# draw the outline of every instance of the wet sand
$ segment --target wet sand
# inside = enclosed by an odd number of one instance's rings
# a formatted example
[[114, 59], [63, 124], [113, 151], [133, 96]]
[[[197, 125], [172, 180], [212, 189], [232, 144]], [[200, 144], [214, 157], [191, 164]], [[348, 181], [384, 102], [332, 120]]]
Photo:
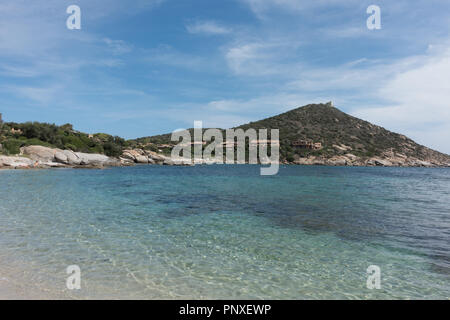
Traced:
[[18, 269], [17, 266], [6, 266], [3, 261], [3, 265], [0, 265], [0, 300], [59, 300], [74, 299], [63, 292], [56, 292], [45, 287], [43, 284], [30, 281], [27, 276], [25, 271]]
[[0, 275], [0, 300], [34, 300], [65, 299], [63, 298], [54, 296], [44, 290], [40, 290], [35, 288], [31, 289], [24, 286], [12, 280]]

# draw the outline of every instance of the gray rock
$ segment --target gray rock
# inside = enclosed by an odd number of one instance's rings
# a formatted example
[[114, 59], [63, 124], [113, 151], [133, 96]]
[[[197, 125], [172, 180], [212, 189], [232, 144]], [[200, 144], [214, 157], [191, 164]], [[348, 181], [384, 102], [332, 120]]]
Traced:
[[127, 159], [132, 161], [136, 163], [147, 164], [149, 163], [149, 159], [144, 151], [140, 149], [135, 149], [131, 150], [124, 150], [121, 156], [121, 158]]
[[164, 160], [163, 165], [175, 165], [175, 162], [169, 158], [168, 158]]
[[132, 160], [127, 158], [119, 157], [119, 162], [120, 160], [121, 165], [127, 166], [131, 166], [134, 165], [135, 162]]
[[385, 159], [373, 158], [372, 158], [367, 161], [368, 166], [369, 165], [382, 166], [392, 166], [392, 163], [389, 161]]
[[347, 159], [345, 157], [341, 157], [337, 156], [338, 157], [334, 157], [327, 160], [326, 164], [336, 166], [343, 166], [347, 165]]
[[57, 152], [61, 152], [63, 150], [49, 148], [47, 147], [34, 145], [32, 146], [28, 146], [20, 148], [20, 154], [23, 155], [28, 155], [31, 159], [39, 161], [47, 162], [51, 162], [54, 160], [56, 151]]
[[35, 165], [35, 161], [31, 159], [23, 157], [11, 156], [0, 156], [0, 167], [21, 168], [30, 168], [34, 166]]
[[67, 159], [68, 164], [73, 165], [79, 165], [81, 164], [81, 160], [73, 151], [69, 150], [63, 150], [64, 155], [68, 158]]
[[92, 165], [96, 166], [99, 165], [103, 166], [116, 165], [118, 161], [109, 157], [105, 155], [97, 154], [92, 154], [76, 152], [75, 154], [80, 160], [80, 165]]
[[413, 164], [416, 166], [427, 167], [432, 167], [433, 165], [429, 162], [427, 161], [415, 160]]
[[153, 160], [157, 162], [163, 162], [167, 159], [171, 159], [167, 157], [156, 153], [155, 152], [146, 150], [145, 153], [148, 157], [148, 158]]
[[138, 154], [136, 154], [131, 150], [126, 150], [122, 153], [121, 157], [125, 159], [132, 160], [130, 161], [136, 162], [136, 156], [138, 156]]
[[147, 164], [149, 163], [149, 159], [146, 156], [142, 155], [137, 155], [135, 158], [135, 162], [143, 164]]
[[57, 151], [54, 155], [54, 160], [59, 163], [65, 164], [69, 164], [68, 158], [66, 154], [65, 153], [61, 151], [62, 152]]

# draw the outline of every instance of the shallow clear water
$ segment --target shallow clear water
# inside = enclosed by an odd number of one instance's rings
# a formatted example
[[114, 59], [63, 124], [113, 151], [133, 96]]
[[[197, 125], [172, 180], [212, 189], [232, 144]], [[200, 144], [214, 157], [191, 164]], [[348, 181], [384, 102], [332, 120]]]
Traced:
[[[320, 167], [282, 166], [277, 176], [259, 176], [259, 166], [215, 166], [188, 167], [142, 166], [101, 170], [78, 170], [0, 171], [0, 270], [7, 270], [0, 277], [7, 277], [64, 296], [79, 298], [176, 298], [245, 299], [249, 298], [296, 299], [425, 298], [450, 299], [450, 169]], [[76, 292], [65, 289], [67, 265], [77, 265], [81, 267], [82, 289]], [[370, 290], [366, 288], [367, 269], [371, 264], [381, 267], [381, 289]]]

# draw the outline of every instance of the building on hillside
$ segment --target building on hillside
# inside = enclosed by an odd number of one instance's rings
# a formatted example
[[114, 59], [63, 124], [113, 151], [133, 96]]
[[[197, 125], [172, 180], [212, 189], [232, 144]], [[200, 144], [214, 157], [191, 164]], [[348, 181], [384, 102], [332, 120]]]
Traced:
[[0, 113], [0, 126], [2, 126], [3, 122], [2, 117], [2, 113]]
[[19, 135], [23, 133], [21, 129], [19, 129], [11, 128], [11, 133], [14, 134], [19, 134]]
[[293, 141], [291, 144], [292, 146], [297, 148], [304, 149], [318, 150], [322, 149], [322, 145], [320, 142], [316, 142], [304, 140], [296, 140], [298, 141]]
[[319, 141], [318, 143], [314, 143], [313, 149], [314, 148], [315, 150], [319, 150], [322, 149], [322, 145]]

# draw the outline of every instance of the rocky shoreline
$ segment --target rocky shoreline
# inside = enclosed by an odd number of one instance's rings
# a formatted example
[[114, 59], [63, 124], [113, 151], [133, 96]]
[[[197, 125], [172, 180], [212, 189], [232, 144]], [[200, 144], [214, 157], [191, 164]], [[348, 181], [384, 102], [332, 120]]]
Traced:
[[432, 159], [423, 160], [412, 157], [408, 157], [402, 154], [385, 155], [378, 157], [362, 158], [349, 153], [344, 155], [334, 156], [330, 158], [325, 158], [312, 156], [305, 158], [300, 158], [294, 161], [293, 164], [302, 165], [317, 165], [340, 166], [371, 166], [394, 167], [450, 167], [450, 162], [443, 162]]
[[120, 162], [113, 158], [104, 155], [75, 152], [68, 150], [55, 149], [41, 146], [29, 146], [20, 148], [20, 154], [15, 156], [0, 156], [0, 168], [26, 169], [59, 168], [67, 167], [72, 168], [98, 168], [114, 166], [119, 166]]
[[139, 149], [135, 150], [125, 150], [120, 158], [110, 157], [100, 154], [91, 154], [58, 149], [41, 146], [28, 146], [20, 148], [20, 154], [13, 156], [4, 156], [0, 155], [0, 169], [36, 169], [59, 168], [89, 168], [98, 169], [110, 167], [125, 166], [131, 166], [137, 164], [174, 165], [192, 165], [187, 161], [174, 161], [169, 157], [149, 151], [144, 151]]
[[[34, 169], [57, 168], [90, 168], [99, 169], [108, 167], [123, 166], [132, 166], [136, 164], [163, 165], [178, 165], [189, 166], [194, 164], [189, 160], [174, 160], [169, 157], [149, 150], [137, 149], [124, 150], [121, 156], [117, 158], [110, 157], [100, 154], [92, 154], [76, 152], [39, 146], [28, 146], [20, 148], [20, 154], [15, 156], [0, 156], [0, 169]], [[303, 158], [299, 158], [292, 162], [283, 162], [280, 164], [309, 165], [348, 166], [373, 166], [396, 167], [450, 167], [450, 163], [440, 162], [433, 159], [428, 159], [424, 160], [405, 156], [406, 155], [390, 152], [386, 152], [380, 157], [362, 158], [349, 153], [329, 158], [325, 158], [312, 156]], [[217, 163], [213, 160], [208, 160], [196, 159], [196, 164], [212, 164]]]

